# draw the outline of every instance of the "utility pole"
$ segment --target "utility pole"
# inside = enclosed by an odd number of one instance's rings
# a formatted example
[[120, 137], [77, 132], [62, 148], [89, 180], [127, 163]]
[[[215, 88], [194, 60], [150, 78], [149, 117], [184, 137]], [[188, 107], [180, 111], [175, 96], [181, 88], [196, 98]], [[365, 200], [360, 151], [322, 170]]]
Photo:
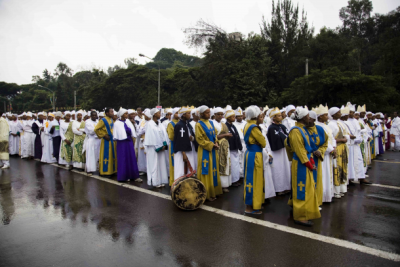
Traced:
[[159, 70], [158, 85], [158, 106], [160, 106], [160, 67], [159, 65]]
[[305, 75], [308, 76], [308, 59], [306, 59], [305, 70]]
[[74, 92], [74, 110], [76, 110], [76, 89]]

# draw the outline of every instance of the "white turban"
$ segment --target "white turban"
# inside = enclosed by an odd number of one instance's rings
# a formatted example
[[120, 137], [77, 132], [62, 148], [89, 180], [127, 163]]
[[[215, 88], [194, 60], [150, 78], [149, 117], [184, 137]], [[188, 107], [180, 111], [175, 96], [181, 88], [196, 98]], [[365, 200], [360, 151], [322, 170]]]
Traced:
[[333, 115], [334, 115], [340, 111], [341, 110], [337, 107], [333, 107], [329, 109], [328, 114], [330, 116], [328, 116], [331, 121], [333, 119]]
[[286, 108], [286, 114], [288, 114], [291, 110], [295, 110], [296, 109], [294, 105], [288, 105]]
[[55, 118], [55, 115], [52, 113], [48, 113], [48, 116], [52, 116], [51, 117]]
[[62, 117], [63, 115], [61, 114], [63, 113], [59, 111], [55, 113], [55, 116], [58, 117]]
[[84, 111], [82, 110], [80, 110], [76, 112], [76, 116], [78, 116], [78, 114], [82, 114], [80, 115], [84, 116]]
[[208, 108], [209, 110], [209, 107], [204, 105], [202, 107], [201, 105], [198, 109], [200, 114], [204, 113]]
[[6, 117], [6, 114], [4, 113], [1, 115], [4, 117]]
[[28, 117], [32, 117], [32, 113], [31, 112], [27, 112], [26, 115]]
[[257, 106], [252, 106], [248, 107], [245, 111], [246, 116], [246, 120], [252, 120], [250, 119], [256, 118], [260, 115], [261, 111]]
[[129, 109], [128, 111], [128, 115], [136, 112], [132, 109]]
[[217, 113], [225, 113], [224, 109], [220, 108], [222, 107], [218, 107], [214, 109], [213, 110], [214, 115]]
[[276, 115], [281, 113], [281, 109], [280, 111], [279, 108], [275, 107], [275, 108], [269, 110], [269, 117], [271, 118], [275, 116]]
[[291, 118], [297, 121], [302, 119], [303, 118], [308, 115], [309, 111], [308, 108], [298, 107], [295, 110], [295, 112], [291, 114]]
[[169, 110], [168, 108], [165, 112], [165, 114], [171, 113], [172, 114], [173, 113], [173, 109], [171, 107]]
[[160, 109], [154, 108], [150, 110], [150, 114], [152, 116], [150, 117], [151, 119], [154, 115], [155, 114], [160, 111], [158, 110]]
[[317, 120], [317, 116], [316, 112], [312, 111], [309, 111], [309, 117], [313, 119]]
[[117, 115], [120, 119], [123, 115], [124, 114], [127, 112], [128, 112], [128, 110], [121, 107], [120, 106], [120, 110], [119, 110]]
[[173, 109], [172, 112], [171, 120], [172, 120], [174, 116], [180, 109], [181, 108], [177, 107]]
[[145, 109], [143, 113], [144, 113], [145, 116], [151, 119], [152, 117], [151, 112], [150, 114], [150, 109]]
[[105, 117], [105, 116], [104, 112], [100, 112], [99, 114], [99, 118], [101, 115], [101, 117]]
[[238, 116], [242, 116], [243, 114], [243, 112], [241, 108], [239, 106], [235, 111], [235, 115]]
[[198, 109], [196, 108], [195, 108], [191, 110], [191, 114], [197, 114]]

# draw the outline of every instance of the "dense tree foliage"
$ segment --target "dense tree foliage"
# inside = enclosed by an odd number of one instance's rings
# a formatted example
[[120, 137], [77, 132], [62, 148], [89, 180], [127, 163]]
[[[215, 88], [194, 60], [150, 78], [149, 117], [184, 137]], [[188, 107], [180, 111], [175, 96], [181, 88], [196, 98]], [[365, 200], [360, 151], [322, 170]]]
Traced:
[[[372, 14], [373, 6], [371, 0], [351, 0], [338, 12], [343, 24], [335, 29], [322, 28], [314, 36], [314, 29], [309, 26], [306, 13], [293, 4], [291, 0], [281, 0], [273, 4], [272, 16], [263, 18], [260, 25], [260, 32], [244, 36], [240, 33], [227, 33], [224, 29], [201, 20], [193, 27], [185, 29], [186, 42], [190, 47], [199, 48], [204, 52], [202, 58], [188, 55], [170, 48], [161, 48], [152, 61], [140, 66], [134, 57], [124, 59], [125, 66], [116, 65], [105, 70], [95, 69], [75, 72], [64, 63], [59, 63], [52, 73], [46, 68], [40, 76], [32, 76], [32, 84], [22, 85], [0, 82], [0, 100], [12, 104], [15, 111], [51, 109], [50, 98], [54, 90], [57, 98], [56, 105], [60, 110], [71, 109], [74, 105], [74, 91], [78, 107], [102, 109], [107, 106], [134, 108], [139, 106], [152, 107], [157, 104], [158, 78], [160, 67], [161, 89], [161, 106], [168, 107], [186, 105], [195, 105], [224, 106], [228, 105], [245, 107], [251, 104], [275, 106], [284, 106], [289, 104], [314, 106], [318, 104], [341, 105], [349, 101], [359, 104], [367, 104], [368, 110], [389, 112], [400, 108], [400, 17], [400, 7], [387, 14]], [[305, 76], [305, 64], [308, 58], [310, 75]]]

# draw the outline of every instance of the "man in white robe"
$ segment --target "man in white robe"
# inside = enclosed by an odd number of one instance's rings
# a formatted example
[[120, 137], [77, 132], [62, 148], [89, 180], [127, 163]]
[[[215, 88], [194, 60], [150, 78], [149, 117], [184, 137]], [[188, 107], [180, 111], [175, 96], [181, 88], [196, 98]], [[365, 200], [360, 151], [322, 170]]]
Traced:
[[34, 122], [32, 118], [33, 114], [31, 112], [27, 112], [26, 117], [26, 121], [25, 119], [22, 123], [23, 131], [24, 133], [21, 138], [21, 158], [28, 158], [32, 159], [34, 155], [34, 147], [35, 137], [36, 137], [32, 130], [32, 125]]
[[43, 130], [44, 136], [44, 138], [42, 138], [42, 146], [43, 148], [41, 162], [48, 163], [53, 163], [57, 162], [56, 158], [53, 155], [53, 146], [52, 133], [50, 133], [51, 128], [51, 124], [55, 117], [55, 115], [49, 112], [48, 116], [48, 120], [43, 123], [44, 131]]
[[165, 127], [158, 121], [161, 115], [159, 109], [154, 108], [150, 111], [146, 111], [144, 116], [152, 118], [146, 123], [146, 134], [144, 142], [145, 150], [146, 154], [147, 170], [147, 175], [148, 185], [152, 185], [159, 188], [164, 186], [169, 183], [168, 176], [168, 160], [167, 156], [165, 152], [168, 146], [168, 136]]
[[336, 156], [336, 152], [335, 149], [336, 145], [336, 141], [333, 136], [331, 128], [326, 125], [326, 123], [328, 120], [328, 107], [321, 105], [314, 110], [317, 115], [317, 120], [315, 124], [322, 127], [328, 137], [328, 147], [325, 152], [324, 159], [322, 162], [322, 173], [323, 195], [323, 202], [331, 202], [334, 195], [333, 172], [333, 160]]
[[364, 153], [365, 157], [364, 172], [366, 175], [368, 168], [368, 167], [371, 163], [371, 157], [370, 142], [372, 134], [372, 131], [369, 126], [365, 123], [366, 117], [366, 107], [365, 105], [363, 106], [358, 106], [356, 114], [359, 113], [359, 117], [358, 121], [360, 125], [361, 129], [361, 134], [364, 144]]
[[17, 121], [17, 116], [16, 114], [12, 114], [11, 119], [9, 122], [9, 132], [10, 130], [9, 139], [9, 154], [12, 155], [17, 155], [19, 154], [20, 136], [20, 127], [18, 119]]
[[239, 151], [240, 169], [240, 177], [243, 178], [244, 176], [244, 156], [247, 149], [244, 139], [244, 128], [246, 124], [246, 122], [247, 121], [243, 120], [243, 112], [241, 108], [239, 106], [235, 111], [236, 121], [233, 123], [238, 130], [242, 145], [242, 151]]
[[89, 119], [85, 121], [85, 128], [86, 138], [84, 146], [85, 146], [86, 156], [86, 171], [88, 175], [92, 175], [92, 173], [98, 170], [101, 141], [98, 137], [94, 130], [98, 122], [97, 117], [97, 112], [93, 111], [92, 111], [90, 115], [90, 119]]
[[143, 116], [145, 118], [140, 120], [140, 122], [137, 133], [137, 137], [136, 144], [135, 144], [138, 148], [138, 165], [139, 173], [142, 174], [147, 172], [147, 157], [144, 144], [146, 135], [145, 136], [146, 130], [146, 126], [151, 119], [150, 113], [150, 109], [146, 109]]
[[353, 161], [354, 172], [349, 172], [348, 180], [358, 181], [360, 179], [365, 179], [365, 174], [363, 166], [363, 160], [360, 145], [362, 141], [361, 132], [361, 128], [358, 122], [354, 117], [355, 111], [355, 106], [348, 102], [347, 106], [349, 109], [349, 113], [348, 118], [345, 122], [351, 134], [356, 137], [352, 140], [350, 140], [349, 150], [349, 154], [350, 162]]
[[391, 143], [391, 149], [394, 151], [400, 151], [400, 117], [399, 117], [397, 112], [394, 112], [394, 117], [392, 121], [392, 125], [390, 130], [390, 134], [393, 135], [394, 135], [394, 142]]
[[286, 110], [286, 118], [283, 119], [282, 123], [290, 132], [290, 130], [294, 125], [295, 127], [295, 120], [292, 119], [291, 116], [295, 110], [295, 106], [293, 105], [288, 105], [285, 110]]

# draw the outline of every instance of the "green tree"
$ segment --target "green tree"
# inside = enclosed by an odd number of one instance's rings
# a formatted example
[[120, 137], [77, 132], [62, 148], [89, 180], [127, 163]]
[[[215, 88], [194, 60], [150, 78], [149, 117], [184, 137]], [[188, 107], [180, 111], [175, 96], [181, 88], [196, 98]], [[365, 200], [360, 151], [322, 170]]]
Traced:
[[284, 88], [287, 88], [294, 79], [300, 76], [304, 75], [304, 69], [309, 40], [311, 40], [314, 31], [313, 27], [309, 27], [306, 14], [303, 9], [300, 18], [298, 4], [295, 8], [291, 0], [278, 0], [277, 5], [273, 0], [272, 7], [271, 22], [267, 23], [264, 18], [261, 25], [261, 33], [267, 42], [268, 50], [268, 55], [271, 57], [273, 66], [277, 71], [272, 74], [273, 85], [276, 89], [276, 93], [280, 94]]

